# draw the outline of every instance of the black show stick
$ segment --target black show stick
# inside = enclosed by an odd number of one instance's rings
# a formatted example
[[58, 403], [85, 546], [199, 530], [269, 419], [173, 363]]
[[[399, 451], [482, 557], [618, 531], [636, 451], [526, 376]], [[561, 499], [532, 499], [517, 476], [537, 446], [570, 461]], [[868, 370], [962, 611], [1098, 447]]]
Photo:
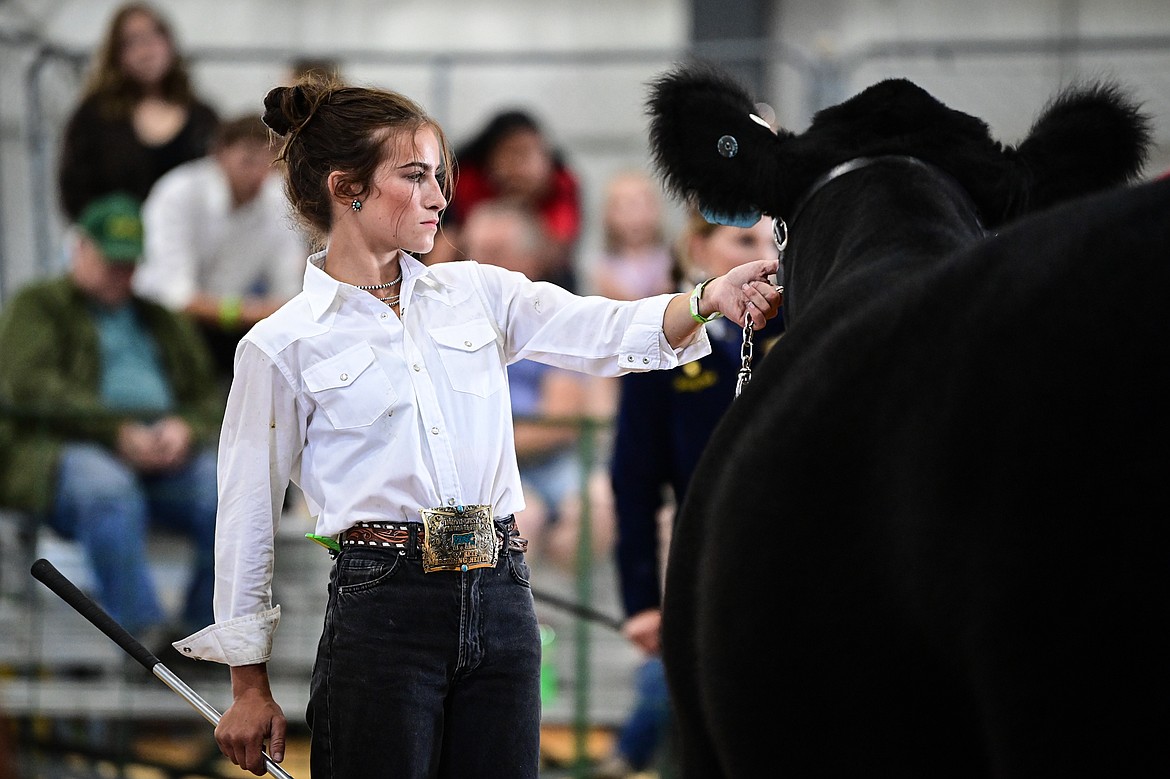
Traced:
[[[42, 558], [35, 561], [31, 568], [31, 574], [45, 585], [176, 693], [190, 704], [213, 726], [218, 724], [221, 716], [217, 710], [206, 702], [116, 621], [99, 605], [79, 589], [48, 560]], [[285, 771], [265, 752], [264, 756], [267, 772], [279, 779], [294, 779]]]

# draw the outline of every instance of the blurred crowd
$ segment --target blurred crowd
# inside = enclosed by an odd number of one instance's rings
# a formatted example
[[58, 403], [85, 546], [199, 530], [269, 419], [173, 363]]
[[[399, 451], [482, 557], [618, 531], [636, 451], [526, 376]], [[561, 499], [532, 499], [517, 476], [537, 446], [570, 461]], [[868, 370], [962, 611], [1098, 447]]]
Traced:
[[[163, 657], [173, 640], [210, 623], [217, 430], [231, 377], [236, 343], [249, 328], [299, 293], [312, 242], [294, 220], [276, 172], [276, 148], [258, 113], [223, 117], [213, 96], [196, 93], [175, 32], [157, 8], [137, 1], [117, 8], [96, 47], [76, 106], [61, 129], [57, 185], [59, 208], [70, 225], [65, 250], [70, 265], [59, 278], [36, 280], [0, 310], [0, 505], [30, 512], [53, 531], [80, 544], [95, 574], [97, 599], [113, 616]], [[526, 509], [516, 519], [528, 539], [535, 577], [544, 565], [570, 571], [577, 562], [583, 499], [588, 499], [594, 557], [613, 556], [627, 637], [646, 658], [636, 677], [637, 704], [597, 776], [620, 777], [655, 769], [669, 759], [669, 705], [658, 652], [662, 573], [671, 520], [706, 438], [731, 402], [740, 361], [740, 330], [725, 319], [708, 325], [714, 353], [674, 370], [600, 380], [524, 359], [508, 367], [508, 378]], [[454, 191], [428, 264], [468, 259], [494, 264], [577, 292], [625, 300], [684, 292], [742, 262], [776, 256], [769, 223], [750, 228], [714, 226], [692, 212], [673, 228], [659, 183], [647, 169], [623, 169], [607, 178], [597, 226], [586, 220], [582, 177], [543, 126], [536, 110], [504, 107], [455, 149]], [[189, 586], [179, 612], [169, 615], [152, 580], [145, 537], [154, 527], [183, 534], [195, 549]], [[307, 61], [290, 64], [289, 80], [310, 72], [344, 80], [336, 63]], [[581, 256], [587, 242], [601, 246], [596, 256]], [[287, 509], [304, 510], [290, 489]]]

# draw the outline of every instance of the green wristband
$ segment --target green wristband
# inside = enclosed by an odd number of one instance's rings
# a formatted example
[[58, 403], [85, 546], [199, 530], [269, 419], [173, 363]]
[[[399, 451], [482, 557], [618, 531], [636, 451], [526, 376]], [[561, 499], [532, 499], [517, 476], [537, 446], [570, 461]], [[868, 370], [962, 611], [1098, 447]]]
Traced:
[[689, 298], [690, 314], [695, 321], [701, 324], [705, 324], [724, 316], [722, 312], [716, 311], [706, 317], [702, 316], [699, 311], [699, 303], [706, 285], [713, 281], [715, 277], [711, 277], [703, 281], [696, 285]]

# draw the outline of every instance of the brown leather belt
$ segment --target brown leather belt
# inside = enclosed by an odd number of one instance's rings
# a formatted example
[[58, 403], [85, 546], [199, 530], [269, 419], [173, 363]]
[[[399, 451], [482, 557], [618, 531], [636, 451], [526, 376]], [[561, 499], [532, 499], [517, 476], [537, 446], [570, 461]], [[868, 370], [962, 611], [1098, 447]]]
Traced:
[[[340, 534], [339, 541], [342, 547], [355, 546], [395, 549], [410, 559], [421, 559], [421, 551], [423, 544], [423, 524], [418, 522], [401, 523], [379, 522], [359, 522]], [[519, 532], [513, 514], [494, 520], [497, 542], [501, 551], [525, 553], [528, 548], [528, 540], [519, 536]]]

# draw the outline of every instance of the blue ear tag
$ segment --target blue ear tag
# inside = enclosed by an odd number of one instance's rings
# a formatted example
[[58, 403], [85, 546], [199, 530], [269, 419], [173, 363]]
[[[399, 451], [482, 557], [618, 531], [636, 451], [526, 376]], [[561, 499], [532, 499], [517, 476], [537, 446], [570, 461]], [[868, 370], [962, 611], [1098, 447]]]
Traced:
[[712, 224], [744, 228], [749, 228], [756, 224], [762, 216], [761, 212], [755, 210], [733, 214], [728, 214], [714, 211], [704, 206], [700, 206], [699, 211], [706, 221]]

